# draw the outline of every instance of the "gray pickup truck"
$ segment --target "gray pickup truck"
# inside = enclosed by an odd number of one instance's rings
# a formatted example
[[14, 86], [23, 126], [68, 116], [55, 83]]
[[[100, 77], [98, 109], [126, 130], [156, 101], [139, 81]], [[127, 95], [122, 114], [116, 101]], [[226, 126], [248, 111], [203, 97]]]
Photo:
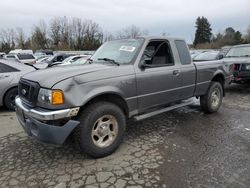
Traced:
[[72, 133], [80, 149], [89, 155], [96, 158], [108, 155], [115, 151], [122, 141], [126, 125], [126, 119], [131, 118], [141, 120], [157, 114], [181, 107], [192, 103], [192, 97], [199, 97], [202, 109], [208, 113], [216, 112], [222, 103], [222, 99], [225, 94], [224, 87], [232, 79], [231, 66], [217, 61], [192, 63], [188, 48], [184, 40], [175, 38], [145, 37], [141, 38], [112, 41], [105, 43], [99, 48], [86, 65], [64, 66], [35, 71], [22, 77], [19, 83], [19, 96], [15, 99], [17, 117], [27, 134], [44, 143], [59, 145], [63, 144], [67, 137]]

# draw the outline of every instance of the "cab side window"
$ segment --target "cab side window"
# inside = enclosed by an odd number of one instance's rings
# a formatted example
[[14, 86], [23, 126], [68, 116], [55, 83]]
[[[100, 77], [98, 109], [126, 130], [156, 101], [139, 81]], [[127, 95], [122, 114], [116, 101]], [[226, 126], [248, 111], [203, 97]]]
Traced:
[[153, 41], [148, 44], [144, 52], [143, 56], [143, 60], [147, 59], [147, 64], [150, 64], [152, 67], [157, 66], [155, 67], [162, 66], [169, 66], [174, 65], [173, 57], [169, 43], [167, 41], [161, 40], [163, 41]]

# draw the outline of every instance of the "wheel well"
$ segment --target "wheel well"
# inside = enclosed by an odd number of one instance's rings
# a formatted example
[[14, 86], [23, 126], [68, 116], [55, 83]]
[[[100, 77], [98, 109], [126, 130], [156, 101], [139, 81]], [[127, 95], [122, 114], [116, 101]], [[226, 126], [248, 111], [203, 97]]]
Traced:
[[84, 107], [97, 102], [102, 101], [107, 101], [116, 105], [121, 108], [126, 116], [128, 116], [129, 112], [128, 106], [125, 100], [120, 96], [116, 94], [108, 93], [109, 94], [104, 94], [97, 96], [93, 98], [84, 105]]
[[225, 96], [225, 88], [224, 87], [225, 83], [225, 79], [223, 75], [221, 74], [217, 74], [212, 80], [212, 81], [221, 83], [223, 90], [223, 96]]
[[5, 92], [2, 99], [2, 103], [5, 107], [5, 104], [4, 100], [7, 93], [9, 91], [14, 88], [18, 88], [18, 86], [14, 86], [12, 87], [5, 91]]

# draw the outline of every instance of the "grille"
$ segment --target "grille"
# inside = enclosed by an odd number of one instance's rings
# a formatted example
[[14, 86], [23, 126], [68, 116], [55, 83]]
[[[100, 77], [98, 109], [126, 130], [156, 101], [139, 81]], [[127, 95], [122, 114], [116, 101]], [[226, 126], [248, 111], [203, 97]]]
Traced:
[[38, 94], [40, 87], [38, 83], [27, 80], [22, 79], [19, 81], [18, 90], [18, 94], [23, 101], [30, 106], [35, 106], [36, 104]]

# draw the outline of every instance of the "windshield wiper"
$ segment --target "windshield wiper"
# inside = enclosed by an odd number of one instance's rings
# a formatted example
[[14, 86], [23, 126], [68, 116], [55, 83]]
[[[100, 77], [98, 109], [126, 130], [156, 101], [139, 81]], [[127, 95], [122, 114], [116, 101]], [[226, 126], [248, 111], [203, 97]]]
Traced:
[[120, 64], [113, 59], [107, 58], [98, 58], [98, 60], [101, 60], [110, 62], [118, 66], [120, 66]]
[[32, 64], [26, 63], [25, 64], [25, 65], [33, 67], [35, 70], [40, 70]]

